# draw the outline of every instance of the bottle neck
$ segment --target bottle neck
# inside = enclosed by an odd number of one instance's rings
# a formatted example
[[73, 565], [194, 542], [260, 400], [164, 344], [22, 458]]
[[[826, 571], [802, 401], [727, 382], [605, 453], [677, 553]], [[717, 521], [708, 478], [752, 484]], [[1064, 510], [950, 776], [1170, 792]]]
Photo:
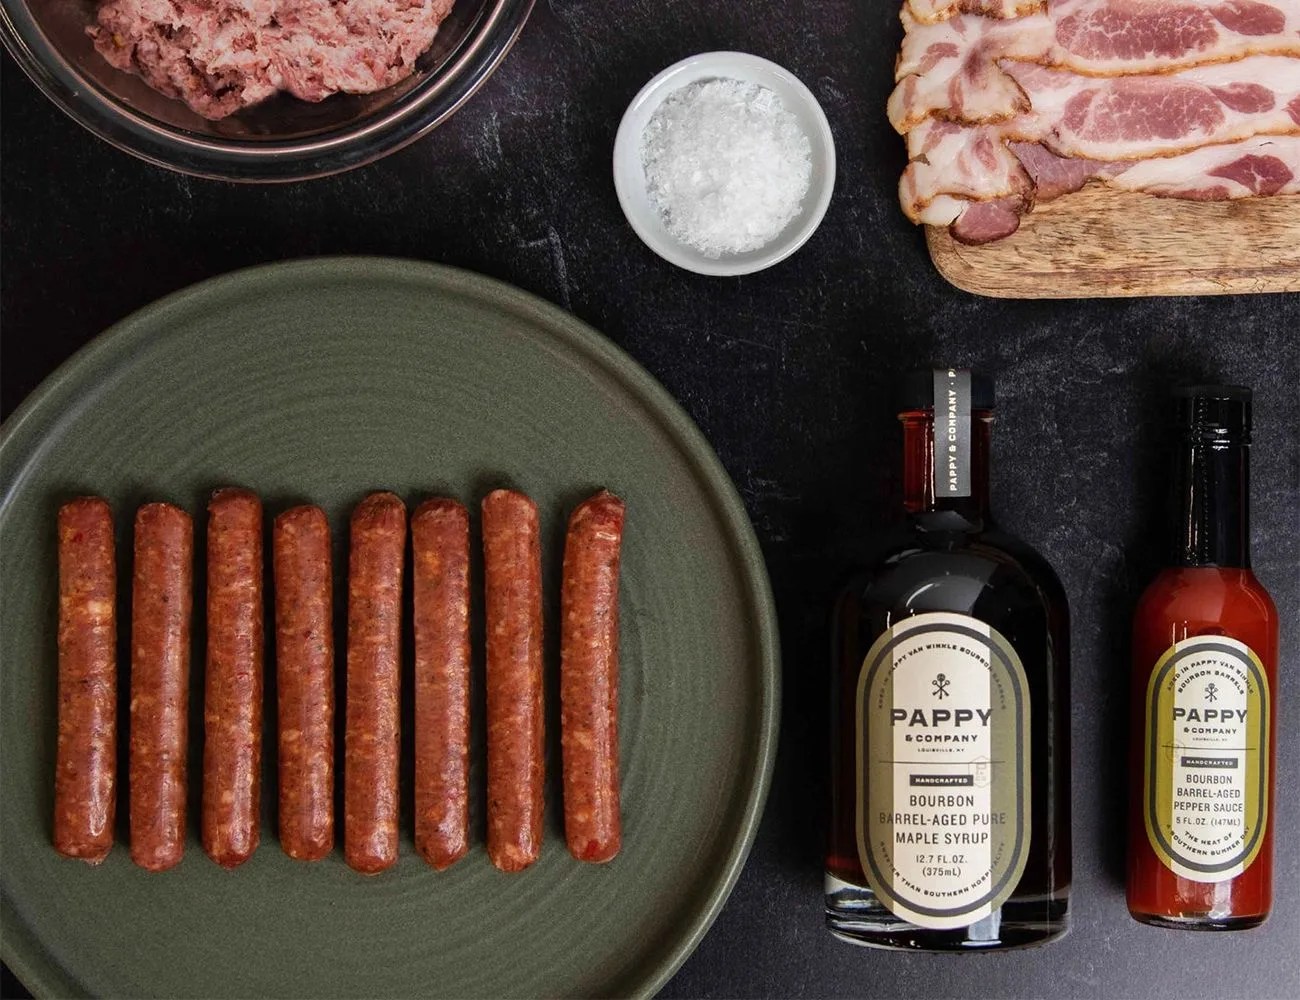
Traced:
[[1175, 515], [1174, 564], [1181, 566], [1215, 566], [1229, 568], [1249, 568], [1249, 446], [1242, 444], [1208, 440], [1184, 441], [1179, 449], [1174, 477]]
[[989, 478], [992, 413], [987, 410], [974, 411], [970, 417], [969, 438], [968, 476], [964, 478], [953, 464], [963, 457], [954, 455], [945, 433], [941, 430], [937, 443], [932, 409], [901, 413], [904, 441], [904, 508], [910, 514], [943, 511], [955, 512], [974, 524], [989, 517]]

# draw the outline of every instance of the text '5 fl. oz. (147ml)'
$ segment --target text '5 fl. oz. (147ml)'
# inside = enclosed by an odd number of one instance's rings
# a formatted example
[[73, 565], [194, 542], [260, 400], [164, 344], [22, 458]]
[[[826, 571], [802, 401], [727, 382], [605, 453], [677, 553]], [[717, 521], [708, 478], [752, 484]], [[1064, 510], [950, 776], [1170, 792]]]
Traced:
[[998, 530], [988, 513], [992, 382], [964, 370], [943, 369], [909, 376], [903, 394], [905, 522], [874, 562], [855, 575], [838, 600], [833, 633], [834, 662], [832, 813], [826, 871], [826, 914], [833, 934], [860, 944], [905, 949], [976, 950], [1009, 948], [1050, 940], [1067, 931], [1070, 882], [1068, 696], [1068, 613], [1064, 590], [1046, 560], [1025, 544]]

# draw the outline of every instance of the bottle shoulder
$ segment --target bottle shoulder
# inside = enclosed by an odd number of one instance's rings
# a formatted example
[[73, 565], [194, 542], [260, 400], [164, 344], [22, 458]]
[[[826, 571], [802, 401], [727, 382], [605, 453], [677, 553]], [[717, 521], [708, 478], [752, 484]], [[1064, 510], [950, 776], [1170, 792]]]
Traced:
[[1212, 567], [1171, 567], [1164, 570], [1148, 585], [1138, 602], [1136, 617], [1138, 621], [1153, 619], [1214, 622], [1226, 619], [1255, 619], [1269, 621], [1277, 621], [1277, 609], [1272, 597], [1249, 569]]
[[1134, 647], [1138, 666], [1149, 664], [1163, 650], [1184, 638], [1199, 635], [1228, 635], [1243, 641], [1269, 662], [1275, 661], [1279, 643], [1279, 616], [1271, 596], [1250, 570], [1213, 567], [1172, 567], [1161, 572], [1146, 589], [1138, 603], [1134, 618]]
[[980, 532], [937, 532], [920, 530], [910, 521], [884, 540], [873, 557], [852, 575], [841, 594], [841, 602], [889, 607], [908, 613], [935, 610], [967, 611], [982, 606], [1032, 603], [1050, 607], [1063, 617], [1066, 612], [1066, 595], [1057, 575], [1045, 558], [1025, 542], [992, 526]]

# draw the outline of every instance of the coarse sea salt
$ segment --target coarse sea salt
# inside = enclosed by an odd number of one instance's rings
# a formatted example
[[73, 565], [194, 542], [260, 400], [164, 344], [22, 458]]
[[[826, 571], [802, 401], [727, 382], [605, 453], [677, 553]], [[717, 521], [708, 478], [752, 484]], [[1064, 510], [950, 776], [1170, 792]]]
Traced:
[[811, 142], [775, 92], [760, 85], [731, 79], [713, 79], [693, 83], [670, 94], [652, 115], [642, 135], [641, 154], [649, 198], [672, 236], [710, 259], [757, 250], [774, 240], [798, 214], [811, 182]]

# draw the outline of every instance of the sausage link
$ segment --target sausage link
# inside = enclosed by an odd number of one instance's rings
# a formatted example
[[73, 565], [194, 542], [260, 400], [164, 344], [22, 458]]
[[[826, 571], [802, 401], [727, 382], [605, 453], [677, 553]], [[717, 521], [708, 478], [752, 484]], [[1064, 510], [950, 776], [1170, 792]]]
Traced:
[[104, 499], [87, 496], [68, 502], [58, 511], [59, 614], [58, 635], [58, 689], [59, 697], [53, 840], [57, 852], [98, 865], [112, 848], [114, 835], [116, 766], [116, 606], [114, 537], [111, 509]]
[[618, 722], [619, 574], [625, 507], [620, 499], [604, 490], [579, 505], [570, 517], [562, 574], [561, 731], [565, 828], [569, 851], [577, 860], [600, 863], [611, 860], [621, 847]]
[[520, 871], [538, 860], [543, 834], [544, 791], [543, 638], [538, 511], [532, 499], [519, 493], [497, 489], [482, 501], [486, 602], [487, 648], [488, 853], [493, 865], [504, 871]]
[[248, 860], [259, 843], [259, 821], [264, 650], [262, 506], [256, 494], [240, 489], [223, 489], [216, 492], [209, 503], [207, 589], [207, 650], [205, 708], [205, 738], [201, 833], [204, 850], [217, 864], [230, 869]]
[[416, 850], [436, 869], [443, 870], [468, 852], [469, 822], [469, 714], [470, 710], [469, 519], [465, 506], [451, 499], [431, 499], [421, 504], [412, 517], [414, 631], [415, 637], [415, 839]]
[[299, 860], [319, 860], [332, 850], [334, 838], [333, 792], [334, 654], [332, 627], [332, 575], [329, 524], [320, 507], [302, 506], [284, 512], [275, 519], [272, 538], [275, 593], [277, 686], [278, 692], [279, 838], [286, 855]]
[[374, 493], [356, 508], [351, 521], [346, 705], [344, 830], [345, 858], [350, 867], [364, 874], [376, 874], [394, 865], [398, 855], [400, 648], [401, 594], [407, 513], [401, 499], [390, 493]]
[[193, 557], [193, 529], [190, 514], [168, 503], [142, 505], [135, 518], [131, 658], [129, 814], [131, 858], [140, 867], [157, 872], [180, 863], [184, 850], [187, 777], [188, 718]]

